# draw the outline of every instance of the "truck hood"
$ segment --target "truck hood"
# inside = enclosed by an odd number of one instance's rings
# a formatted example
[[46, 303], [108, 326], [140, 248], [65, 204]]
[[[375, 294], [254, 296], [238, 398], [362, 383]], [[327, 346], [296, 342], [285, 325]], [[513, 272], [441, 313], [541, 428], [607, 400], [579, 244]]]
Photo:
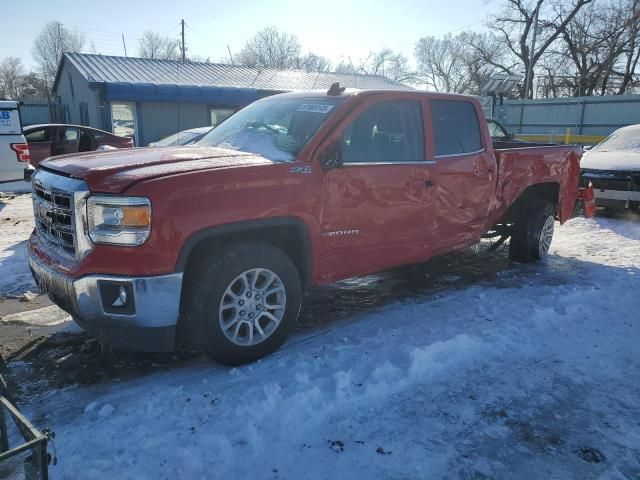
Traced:
[[204, 170], [273, 164], [273, 162], [258, 155], [232, 150], [218, 148], [193, 146], [191, 147], [141, 148], [116, 150], [67, 155], [50, 158], [40, 164], [42, 168], [86, 181], [91, 191], [109, 193], [118, 193], [141, 181], [164, 176]]
[[585, 153], [581, 161], [581, 169], [608, 170], [617, 170], [631, 172], [640, 172], [640, 152], [634, 151], [594, 151], [593, 150]]

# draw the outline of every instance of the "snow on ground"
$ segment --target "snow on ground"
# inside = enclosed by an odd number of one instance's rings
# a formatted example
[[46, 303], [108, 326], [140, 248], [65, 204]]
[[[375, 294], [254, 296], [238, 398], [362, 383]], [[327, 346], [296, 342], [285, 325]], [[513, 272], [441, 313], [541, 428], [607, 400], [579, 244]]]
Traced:
[[232, 369], [202, 361], [151, 376], [123, 382], [54, 390], [25, 407], [28, 415], [55, 431], [59, 464], [50, 468], [51, 479], [102, 478], [140, 479], [211, 478], [326, 479], [377, 478], [577, 478], [628, 479], [640, 477], [640, 371], [639, 346], [640, 223], [614, 219], [573, 220], [557, 231], [548, 262], [533, 266], [510, 266], [502, 272], [499, 284], [483, 283], [451, 290], [435, 299], [420, 298], [389, 303], [372, 313], [356, 314], [330, 327], [299, 332], [279, 352], [255, 364]]
[[[12, 195], [0, 194], [0, 297], [9, 294], [21, 294], [27, 291], [37, 291], [37, 287], [32, 278], [28, 265], [27, 240], [34, 227], [33, 218], [33, 209], [30, 194]], [[0, 191], [4, 191], [7, 186], [0, 186]]]
[[9, 193], [31, 193], [31, 183], [23, 181], [16, 181], [14, 182], [6, 182], [0, 184], [0, 192]]

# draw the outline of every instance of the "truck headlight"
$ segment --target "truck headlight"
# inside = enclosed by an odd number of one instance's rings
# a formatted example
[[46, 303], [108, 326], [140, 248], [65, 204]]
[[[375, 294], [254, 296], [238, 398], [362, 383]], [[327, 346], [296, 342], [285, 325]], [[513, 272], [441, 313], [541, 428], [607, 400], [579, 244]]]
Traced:
[[151, 208], [150, 199], [141, 197], [90, 196], [87, 201], [87, 211], [88, 233], [91, 240], [95, 243], [113, 244], [131, 246], [138, 246], [145, 242], [150, 234]]

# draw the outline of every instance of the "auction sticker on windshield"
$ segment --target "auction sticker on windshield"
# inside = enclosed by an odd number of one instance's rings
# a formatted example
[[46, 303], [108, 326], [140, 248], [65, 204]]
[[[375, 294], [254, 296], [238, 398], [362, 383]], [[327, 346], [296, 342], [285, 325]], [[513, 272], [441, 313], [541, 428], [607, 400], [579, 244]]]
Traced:
[[307, 112], [327, 114], [335, 107], [333, 105], [325, 104], [303, 104], [297, 108], [297, 111], [302, 112]]
[[21, 128], [19, 118], [18, 110], [14, 109], [2, 109], [0, 112], [0, 134], [21, 134]]

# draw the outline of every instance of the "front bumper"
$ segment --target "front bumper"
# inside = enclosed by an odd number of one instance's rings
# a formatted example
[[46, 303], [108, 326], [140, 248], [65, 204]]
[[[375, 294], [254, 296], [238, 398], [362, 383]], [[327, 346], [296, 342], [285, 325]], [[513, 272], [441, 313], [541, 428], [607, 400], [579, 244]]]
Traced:
[[611, 190], [601, 189], [603, 190], [594, 189], [596, 204], [599, 206], [617, 208], [629, 208], [634, 205], [640, 205], [640, 191], [633, 191]]
[[[29, 265], [36, 282], [43, 291], [47, 292], [52, 301], [69, 313], [80, 326], [94, 335], [106, 345], [122, 349], [153, 352], [170, 351], [175, 350], [175, 336], [179, 310], [182, 281], [182, 273], [157, 276], [135, 277], [92, 275], [74, 279], [51, 268], [30, 251]], [[131, 294], [132, 308], [125, 313], [115, 313], [105, 304], [101, 289], [108, 284], [124, 285]]]
[[582, 186], [592, 186], [595, 194], [596, 205], [605, 207], [618, 208], [635, 208], [640, 207], [640, 171], [604, 170], [583, 169], [581, 173], [581, 180]]

